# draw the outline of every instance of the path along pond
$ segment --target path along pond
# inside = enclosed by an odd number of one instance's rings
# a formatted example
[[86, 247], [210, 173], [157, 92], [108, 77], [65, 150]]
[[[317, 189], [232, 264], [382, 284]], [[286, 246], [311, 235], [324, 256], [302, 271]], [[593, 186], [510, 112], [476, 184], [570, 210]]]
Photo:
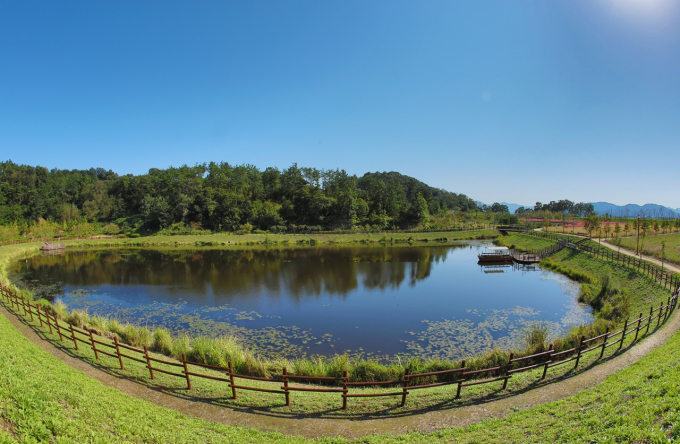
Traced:
[[152, 328], [164, 326], [176, 334], [217, 336], [232, 335], [242, 338], [251, 349], [272, 356], [333, 355], [342, 353], [382, 360], [398, 356], [416, 355], [425, 358], [457, 359], [473, 356], [492, 348], [522, 346], [521, 329], [536, 320], [548, 324], [551, 337], [565, 334], [570, 327], [592, 321], [591, 309], [577, 302], [579, 286], [565, 277], [538, 267], [499, 266], [483, 267], [477, 264], [477, 254], [489, 243], [479, 242], [449, 243], [421, 246], [332, 246], [273, 248], [180, 249], [129, 249], [67, 251], [56, 255], [41, 255], [15, 262], [12, 268], [12, 280], [42, 296], [63, 301], [70, 310], [77, 309]]

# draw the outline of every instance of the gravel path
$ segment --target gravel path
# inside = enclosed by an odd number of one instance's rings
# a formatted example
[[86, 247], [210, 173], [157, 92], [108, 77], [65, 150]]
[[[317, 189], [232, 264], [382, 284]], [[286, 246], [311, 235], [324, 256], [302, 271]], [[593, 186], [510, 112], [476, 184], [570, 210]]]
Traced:
[[376, 433], [400, 434], [412, 431], [430, 432], [449, 427], [464, 426], [490, 418], [501, 418], [513, 412], [560, 399], [597, 385], [610, 375], [634, 363], [665, 342], [680, 329], [680, 316], [673, 315], [660, 330], [620, 355], [605, 361], [589, 370], [571, 377], [497, 400], [480, 402], [443, 410], [433, 410], [410, 415], [384, 418], [335, 419], [301, 416], [292, 418], [213, 405], [197, 400], [179, 398], [106, 371], [72, 356], [43, 338], [40, 332], [17, 316], [0, 306], [0, 312], [26, 337], [41, 348], [69, 365], [108, 386], [113, 387], [123, 392], [204, 420], [257, 429], [307, 437], [340, 436], [355, 438]]

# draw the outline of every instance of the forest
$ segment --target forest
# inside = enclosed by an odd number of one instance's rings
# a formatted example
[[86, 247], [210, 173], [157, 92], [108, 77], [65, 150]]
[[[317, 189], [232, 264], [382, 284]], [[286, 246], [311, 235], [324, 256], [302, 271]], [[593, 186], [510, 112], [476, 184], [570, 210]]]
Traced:
[[296, 163], [283, 170], [272, 167], [261, 170], [251, 165], [232, 165], [222, 162], [159, 169], [153, 168], [143, 175], [122, 175], [99, 167], [86, 170], [47, 169], [41, 166], [18, 165], [10, 161], [0, 162], [0, 225], [21, 233], [47, 223], [77, 235], [78, 228], [96, 224], [111, 234], [126, 232], [151, 232], [176, 227], [187, 227], [217, 231], [240, 231], [265, 230], [272, 231], [350, 229], [357, 226], [375, 229], [391, 229], [417, 227], [436, 227], [438, 218], [451, 219], [456, 212], [478, 211], [477, 204], [467, 196], [431, 187], [416, 179], [395, 172], [367, 173], [360, 177], [339, 169], [333, 170], [299, 167]]

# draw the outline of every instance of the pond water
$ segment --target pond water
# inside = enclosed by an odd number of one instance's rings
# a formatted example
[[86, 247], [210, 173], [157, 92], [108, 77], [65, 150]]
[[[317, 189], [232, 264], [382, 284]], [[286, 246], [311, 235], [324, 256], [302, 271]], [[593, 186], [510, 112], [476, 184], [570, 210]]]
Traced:
[[477, 354], [495, 346], [504, 347], [521, 346], [521, 329], [529, 322], [538, 321], [547, 323], [553, 336], [564, 334], [571, 326], [591, 322], [590, 308], [577, 303], [578, 285], [560, 275], [542, 269], [512, 266], [479, 267], [476, 257], [484, 242], [467, 244], [450, 243], [421, 246], [325, 246], [305, 248], [273, 248], [178, 250], [98, 250], [70, 251], [57, 255], [43, 255], [15, 262], [11, 279], [43, 296], [60, 299], [71, 309], [85, 309], [91, 314], [108, 316], [147, 327], [163, 326], [178, 334], [218, 336], [229, 333], [244, 338], [252, 348], [269, 354], [292, 357], [302, 355], [347, 353], [380, 359], [404, 355], [456, 359]]

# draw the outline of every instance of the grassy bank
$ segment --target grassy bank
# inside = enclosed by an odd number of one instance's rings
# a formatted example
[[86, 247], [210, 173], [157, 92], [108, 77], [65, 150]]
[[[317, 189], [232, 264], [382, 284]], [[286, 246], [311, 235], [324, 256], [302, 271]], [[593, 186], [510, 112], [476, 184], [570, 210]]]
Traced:
[[[676, 334], [668, 343], [631, 367], [609, 378], [597, 387], [559, 401], [512, 414], [505, 418], [484, 421], [465, 428], [450, 428], [431, 434], [411, 433], [397, 436], [376, 435], [354, 440], [329, 437], [318, 440], [310, 440], [203, 421], [125, 394], [111, 387], [107, 387], [75, 370], [30, 342], [15, 329], [4, 316], [0, 316], [0, 348], [3, 352], [0, 371], [0, 442], [68, 442], [233, 443], [259, 442], [278, 443], [406, 443], [457, 442], [468, 443], [521, 442], [669, 442], [680, 437], [680, 384], [676, 376], [680, 368], [680, 336]], [[321, 425], [318, 434], [325, 434]]]
[[404, 233], [397, 232], [381, 233], [324, 234], [250, 234], [244, 235], [225, 233], [202, 235], [175, 236], [171, 235], [158, 235], [139, 238], [111, 238], [64, 241], [66, 245], [77, 245], [83, 247], [143, 247], [172, 246], [217, 246], [222, 247], [264, 245], [314, 245], [318, 244], [375, 243], [399, 243], [459, 240], [492, 239], [499, 235], [496, 230], [484, 229], [485, 230], [440, 232]]

